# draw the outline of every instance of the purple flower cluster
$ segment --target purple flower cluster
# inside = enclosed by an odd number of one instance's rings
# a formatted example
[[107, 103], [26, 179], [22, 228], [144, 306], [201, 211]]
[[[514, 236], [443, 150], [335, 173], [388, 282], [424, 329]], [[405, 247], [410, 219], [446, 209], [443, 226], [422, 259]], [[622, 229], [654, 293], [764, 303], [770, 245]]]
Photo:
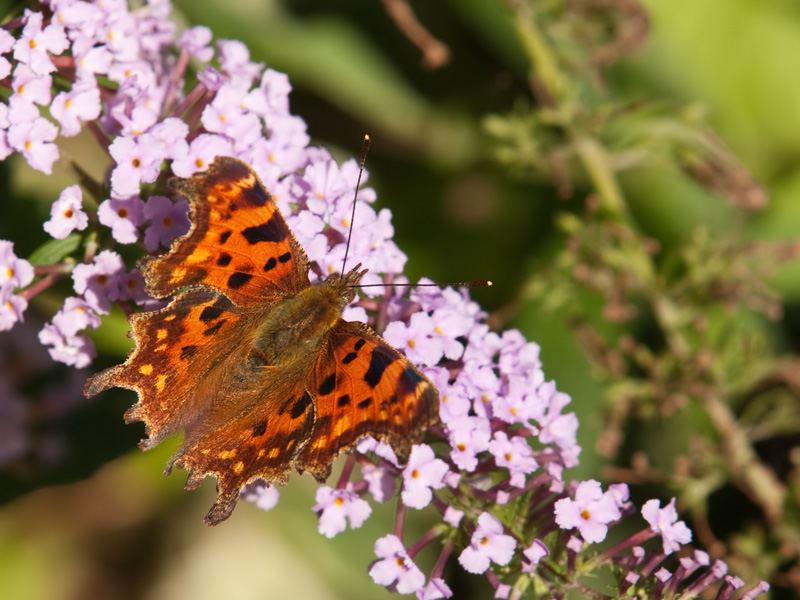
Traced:
[[[76, 367], [88, 366], [95, 354], [91, 340], [81, 331], [96, 328], [115, 304], [125, 312], [159, 305], [146, 294], [141, 272], [127, 268], [113, 244], [137, 244], [152, 253], [188, 231], [187, 204], [154, 194], [168, 174], [186, 177], [206, 169], [216, 156], [234, 156], [251, 165], [266, 184], [312, 263], [312, 282], [341, 271], [359, 172], [355, 160], [339, 165], [326, 150], [310, 146], [305, 121], [290, 113], [288, 77], [251, 60], [247, 46], [235, 40], [214, 40], [208, 27], [194, 27], [177, 36], [168, 0], [151, 0], [132, 12], [123, 1], [51, 0], [41, 12], [29, 10], [0, 29], [0, 79], [7, 78], [12, 92], [0, 106], [0, 160], [17, 151], [33, 168], [49, 174], [59, 155], [57, 139], [88, 129], [113, 161], [107, 181], [97, 182], [104, 195], [89, 199], [96, 211], [84, 210], [83, 193], [77, 184], [62, 190], [43, 229], [57, 241], [86, 230], [83, 256], [44, 268], [37, 292], [71, 273], [74, 293], [38, 335], [53, 359]], [[430, 429], [431, 443], [414, 445], [407, 466], [400, 465], [390, 447], [369, 438], [360, 441], [335, 488], [320, 486], [313, 509], [319, 514], [319, 532], [328, 537], [362, 525], [372, 512], [365, 495], [381, 503], [399, 494], [395, 530], [375, 542], [376, 561], [368, 572], [376, 583], [426, 600], [453, 596], [441, 574], [453, 553], [464, 570], [485, 576], [499, 597], [517, 597], [531, 579], [555, 596], [591, 544], [604, 540], [609, 528], [635, 512], [624, 486], [611, 486], [605, 493], [596, 481], [567, 482], [562, 472], [578, 464], [577, 417], [566, 409], [571, 399], [544, 376], [537, 346], [517, 331], [492, 332], [484, 321], [486, 316], [464, 290], [418, 286], [406, 296], [379, 286], [363, 288], [370, 298], [345, 309], [344, 318], [368, 321], [377, 303], [388, 322], [382, 335], [426, 373], [440, 391], [440, 424]], [[677, 515], [674, 500], [664, 508], [654, 499], [641, 510], [650, 527], [601, 554], [622, 570], [620, 593], [650, 589], [698, 593], [725, 575], [696, 552], [694, 559], [681, 558], [677, 570], [654, 569], [692, 537]], [[382, 284], [386, 275], [400, 282], [406, 258], [394, 243], [390, 211], [373, 209], [374, 191], [361, 188], [355, 214], [356, 228], [349, 251], [352, 262], [370, 270], [362, 284]], [[10, 242], [0, 242], [0, 330], [19, 322], [28, 300], [14, 291], [33, 282], [33, 267], [15, 256]], [[403, 544], [403, 525], [409, 507], [420, 511], [432, 506], [442, 521], [411, 546]], [[272, 487], [253, 483], [241, 493], [266, 510], [278, 503], [278, 492]], [[420, 548], [439, 540], [442, 552], [428, 577], [413, 561]], [[646, 550], [639, 544], [660, 534], [664, 551]], [[53, 73], [65, 83], [53, 94]], [[197, 77], [184, 78], [191, 63]], [[361, 479], [350, 480], [359, 464]], [[185, 90], [186, 79], [198, 82]]]

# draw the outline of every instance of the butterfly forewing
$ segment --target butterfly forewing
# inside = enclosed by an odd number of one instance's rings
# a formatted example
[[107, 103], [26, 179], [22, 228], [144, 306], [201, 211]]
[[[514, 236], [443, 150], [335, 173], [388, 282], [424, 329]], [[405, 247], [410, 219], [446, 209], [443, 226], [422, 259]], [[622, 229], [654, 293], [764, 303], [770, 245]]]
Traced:
[[232, 158], [218, 158], [206, 171], [188, 179], [173, 180], [172, 186], [190, 201], [192, 227], [188, 235], [175, 242], [171, 251], [163, 256], [145, 261], [142, 266], [149, 292], [156, 297], [165, 297], [185, 287], [204, 285], [222, 291], [235, 305], [252, 306], [296, 292], [308, 285], [308, 262], [305, 253], [288, 228], [275, 202], [254, 172], [244, 163]]

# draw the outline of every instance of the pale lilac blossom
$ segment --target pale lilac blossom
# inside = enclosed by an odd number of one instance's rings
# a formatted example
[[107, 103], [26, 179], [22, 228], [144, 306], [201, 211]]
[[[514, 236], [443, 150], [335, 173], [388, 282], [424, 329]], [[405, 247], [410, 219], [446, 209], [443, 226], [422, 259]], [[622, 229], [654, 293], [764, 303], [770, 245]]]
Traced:
[[242, 489], [241, 495], [242, 499], [252, 502], [259, 508], [265, 511], [269, 511], [277, 505], [280, 495], [276, 486], [266, 484], [262, 479], [250, 484], [249, 484]]
[[439, 600], [445, 598], [450, 598], [453, 596], [453, 592], [443, 579], [439, 577], [434, 577], [423, 588], [417, 591], [417, 600]]
[[471, 537], [470, 545], [463, 550], [458, 558], [459, 562], [468, 572], [478, 574], [486, 572], [492, 562], [502, 566], [508, 564], [512, 559], [516, 545], [516, 540], [512, 537], [503, 533], [503, 527], [500, 521], [488, 512], [484, 512], [478, 517], [477, 526]]
[[82, 192], [80, 186], [74, 184], [64, 189], [51, 207], [51, 218], [42, 225], [45, 231], [56, 239], [64, 239], [74, 230], [84, 231], [88, 224], [88, 216], [82, 209]]
[[144, 241], [145, 247], [149, 252], [153, 252], [160, 246], [168, 247], [175, 238], [185, 235], [189, 231], [190, 223], [188, 216], [189, 208], [188, 203], [184, 199], [174, 203], [168, 198], [154, 195], [149, 198], [145, 204], [143, 213], [146, 220], [152, 223], [145, 231]]
[[662, 536], [664, 554], [668, 555], [680, 549], [681, 545], [688, 544], [692, 538], [692, 533], [683, 521], [678, 521], [678, 515], [675, 507], [676, 499], [673, 497], [669, 504], [660, 509], [660, 501], [656, 499], [648, 500], [641, 509], [641, 513], [650, 526], [652, 531]]
[[394, 535], [388, 535], [376, 540], [374, 550], [380, 560], [376, 561], [369, 570], [369, 574], [378, 585], [391, 586], [399, 593], [406, 594], [415, 592], [423, 587], [425, 583], [425, 577], [421, 570], [412, 561], [399, 538]]
[[100, 223], [111, 228], [114, 239], [121, 244], [131, 244], [136, 242], [139, 236], [138, 227], [144, 223], [144, 203], [137, 195], [127, 198], [109, 199], [100, 204], [97, 215]]
[[360, 528], [372, 512], [370, 505], [351, 491], [344, 489], [336, 489], [325, 486], [321, 486], [316, 493], [316, 505], [311, 509], [320, 514], [319, 525], [319, 532], [329, 538], [334, 537], [346, 529], [348, 520], [352, 529]]
[[440, 489], [445, 485], [443, 479], [449, 470], [446, 463], [436, 457], [431, 447], [424, 444], [417, 444], [412, 447], [407, 466], [403, 471], [403, 486], [402, 497], [403, 501], [407, 506], [418, 509], [422, 509], [432, 501], [432, 489]]
[[10, 288], [4, 287], [0, 287], [0, 331], [5, 331], [9, 330], [18, 322], [23, 321], [23, 314], [28, 305], [27, 300], [21, 296], [13, 293]]
[[578, 529], [585, 542], [596, 543], [604, 540], [608, 530], [608, 523], [619, 519], [621, 515], [613, 494], [603, 492], [600, 483], [594, 480], [580, 482], [575, 495], [575, 499], [565, 498], [558, 500], [555, 504], [555, 521], [563, 529]]
[[19, 288], [27, 286], [33, 280], [34, 274], [34, 270], [31, 264], [27, 260], [17, 257], [14, 251], [14, 245], [12, 241], [0, 240], [0, 287], [5, 288]]
[[26, 23], [21, 36], [14, 46], [14, 58], [27, 66], [35, 72], [41, 75], [45, 75], [57, 69], [50, 58], [49, 54], [59, 55], [68, 48], [69, 42], [62, 27], [56, 23], [51, 23], [43, 28], [43, 14], [26, 9], [25, 14]]

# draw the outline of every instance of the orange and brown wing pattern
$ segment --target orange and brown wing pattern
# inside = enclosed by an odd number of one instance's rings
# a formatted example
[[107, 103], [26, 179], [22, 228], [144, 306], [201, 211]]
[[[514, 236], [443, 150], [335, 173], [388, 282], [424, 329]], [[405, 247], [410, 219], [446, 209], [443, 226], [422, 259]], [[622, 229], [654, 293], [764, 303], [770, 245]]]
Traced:
[[239, 160], [219, 156], [207, 170], [188, 179], [174, 179], [171, 186], [190, 201], [192, 227], [188, 234], [174, 243], [170, 252], [162, 256], [144, 260], [141, 267], [147, 283], [148, 292], [156, 297], [163, 298], [184, 288], [204, 285], [220, 290], [237, 306], [252, 306], [296, 292], [308, 285], [308, 259], [286, 224], [275, 202], [252, 169]]
[[144, 421], [149, 438], [139, 444], [146, 450], [181, 429], [192, 429], [207, 411], [212, 399], [206, 391], [209, 386], [209, 378], [219, 364], [229, 357], [240, 337], [241, 310], [221, 294], [210, 290], [199, 289], [188, 291], [176, 296], [168, 306], [160, 310], [135, 314], [130, 317], [132, 334], [138, 344], [125, 363], [105, 370], [91, 377], [85, 390], [88, 397], [115, 386], [135, 390], [140, 400], [127, 411], [125, 417], [127, 422]]
[[[314, 421], [314, 404], [303, 383], [290, 387], [279, 369], [266, 367], [259, 378], [259, 384], [270, 391], [269, 398], [280, 398], [279, 403], [262, 396], [255, 399], [250, 410], [241, 414], [235, 419], [222, 423], [196, 438], [188, 434], [183, 448], [167, 468], [167, 473], [174, 467], [189, 471], [186, 488], [195, 489], [208, 474], [217, 477], [218, 498], [205, 518], [206, 524], [215, 525], [228, 518], [235, 507], [242, 487], [255, 479], [262, 479], [268, 482], [285, 484], [288, 480], [294, 456], [310, 434]], [[213, 422], [216, 418], [210, 414], [209, 420]]]
[[329, 342], [323, 349], [308, 379], [308, 388], [314, 397], [316, 414], [313, 431], [297, 458], [295, 465], [299, 472], [309, 471], [321, 482], [329, 476], [333, 459], [341, 452], [351, 449], [361, 437], [370, 435], [391, 445], [402, 463], [406, 461], [412, 445], [420, 440], [426, 428], [438, 419], [438, 394], [433, 384], [414, 367], [405, 356], [389, 345], [364, 323], [340, 321], [330, 333]]

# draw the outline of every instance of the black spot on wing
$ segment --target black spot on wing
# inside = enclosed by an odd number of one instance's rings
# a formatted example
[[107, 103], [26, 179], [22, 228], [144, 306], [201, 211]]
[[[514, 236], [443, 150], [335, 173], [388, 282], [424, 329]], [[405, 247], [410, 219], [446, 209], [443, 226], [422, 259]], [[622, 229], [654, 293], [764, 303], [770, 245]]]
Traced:
[[391, 349], [387, 347], [378, 345], [373, 349], [369, 368], [365, 374], [363, 379], [371, 388], [375, 388], [380, 382], [386, 369], [400, 357]]
[[294, 404], [291, 409], [290, 415], [293, 420], [299, 417], [304, 414], [306, 410], [311, 403], [311, 399], [308, 393], [304, 392], [303, 396], [298, 400]]
[[219, 321], [214, 325], [203, 331], [203, 336], [212, 336], [217, 334], [221, 327], [225, 324], [226, 320], [224, 319]]
[[232, 231], [228, 230], [229, 231], [224, 231], [220, 236], [219, 241], [221, 245], [223, 245], [227, 242], [229, 238], [232, 233]]
[[324, 396], [329, 394], [333, 392], [335, 388], [336, 384], [336, 379], [335, 374], [331, 374], [325, 379], [319, 387], [318, 391], [319, 395]]
[[358, 408], [363, 409], [364, 409], [368, 408], [371, 404], [373, 400], [373, 397], [369, 397], [357, 403]]
[[235, 272], [229, 276], [227, 283], [228, 287], [232, 289], [238, 289], [242, 287], [248, 283], [252, 279], [252, 275], [247, 273]]
[[277, 266], [277, 261], [275, 257], [271, 257], [265, 264], [263, 268], [264, 272], [268, 272]]
[[286, 237], [287, 233], [287, 229], [278, 213], [276, 211], [268, 221], [260, 225], [248, 227], [242, 231], [242, 234], [250, 245], [254, 245], [260, 242], [270, 242], [275, 243], [283, 241]]
[[226, 253], [222, 253], [217, 260], [217, 265], [220, 266], [225, 267], [223, 266], [228, 266], [232, 260], [232, 256], [230, 254]]
[[284, 263], [288, 262], [291, 258], [291, 253], [287, 252], [277, 258], [280, 263]]
[[407, 366], [404, 370], [402, 375], [398, 381], [398, 388], [405, 394], [412, 393], [423, 380], [423, 378], [412, 366]]
[[253, 426], [252, 431], [252, 437], [258, 437], [263, 436], [267, 430], [268, 422], [265, 418], [264, 420], [258, 422]]
[[337, 402], [337, 406], [339, 407], [343, 407], [349, 405], [351, 400], [349, 395], [346, 394], [338, 398]]
[[182, 346], [181, 351], [180, 358], [184, 360], [188, 360], [194, 356], [197, 350], [197, 346], [192, 345]]
[[356, 342], [354, 347], [356, 352], [360, 350], [364, 345], [366, 343], [364, 339], [362, 338]]
[[342, 360], [343, 365], [344, 364], [348, 364], [357, 358], [357, 353], [355, 352], [351, 352], [346, 355]]
[[206, 322], [215, 320], [219, 318], [224, 311], [222, 307], [215, 305], [205, 307], [201, 313], [199, 318], [202, 322]]
[[269, 193], [262, 187], [257, 184], [250, 188], [241, 188], [241, 192], [239, 198], [244, 201], [245, 204], [252, 207], [258, 207], [265, 206], [270, 199]]

